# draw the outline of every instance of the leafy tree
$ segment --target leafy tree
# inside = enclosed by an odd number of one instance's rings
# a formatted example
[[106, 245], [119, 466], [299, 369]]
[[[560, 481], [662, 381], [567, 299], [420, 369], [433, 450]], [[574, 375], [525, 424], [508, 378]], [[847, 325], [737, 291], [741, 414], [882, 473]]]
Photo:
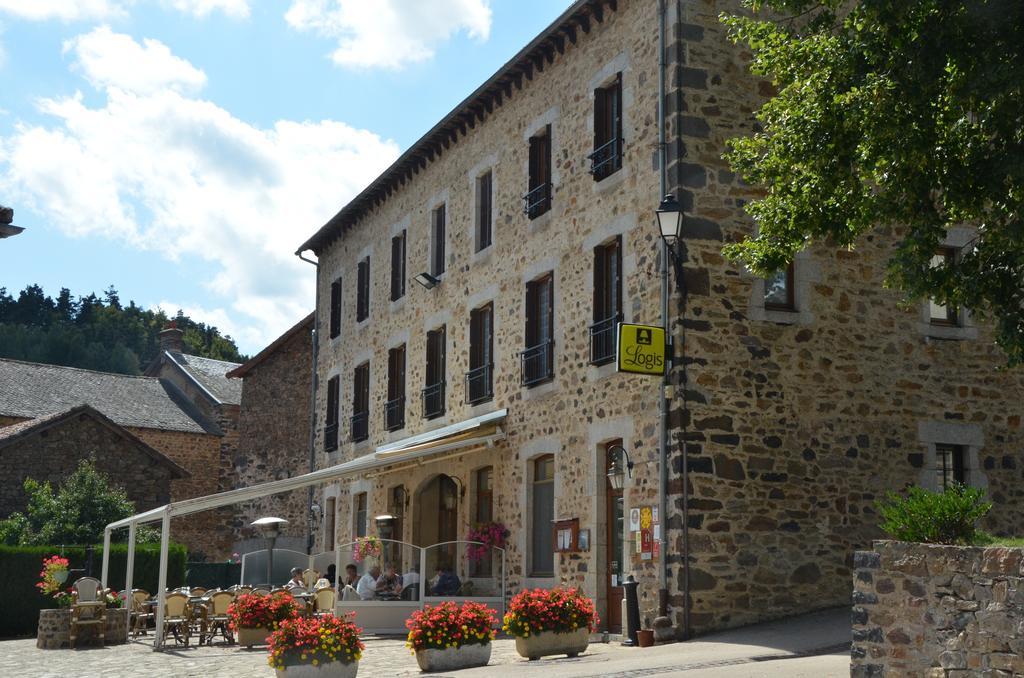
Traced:
[[[101, 541], [106, 524], [132, 515], [137, 511], [124, 490], [113, 485], [105, 474], [97, 470], [93, 459], [81, 461], [75, 471], [54, 491], [49, 482], [40, 483], [30, 478], [26, 479], [24, 485], [28, 500], [25, 513], [15, 512], [0, 523], [0, 542], [11, 545], [90, 544]], [[140, 542], [154, 541], [155, 531], [150, 529], [137, 531], [136, 539]]]
[[[67, 288], [62, 288], [56, 300], [46, 295], [39, 285], [30, 285], [15, 298], [0, 287], [0, 357], [138, 375], [158, 354], [159, 334], [169, 320], [163, 312], [142, 309], [133, 302], [124, 305], [113, 285], [105, 291], [102, 299], [93, 294], [75, 298]], [[217, 328], [196, 322], [179, 311], [175, 320], [184, 333], [184, 349], [191, 354], [236, 362], [245, 361], [231, 337], [221, 335]]]
[[[758, 112], [760, 127], [752, 136], [733, 140], [727, 158], [746, 181], [764, 186], [767, 194], [747, 206], [759, 226], [759, 235], [726, 248], [726, 253], [763, 275], [783, 268], [796, 252], [816, 241], [849, 248], [874, 229], [895, 227], [900, 239], [889, 265], [887, 284], [903, 291], [907, 301], [930, 296], [951, 307], [968, 307], [977, 315], [995, 318], [998, 342], [1013, 365], [1024, 360], [1024, 53], [1024, 1], [1005, 0], [743, 0], [753, 16], [722, 16], [734, 39], [748, 46], [754, 55], [753, 72], [772, 79], [778, 91]], [[949, 228], [965, 224], [977, 233], [953, 266], [932, 267], [931, 260]]]

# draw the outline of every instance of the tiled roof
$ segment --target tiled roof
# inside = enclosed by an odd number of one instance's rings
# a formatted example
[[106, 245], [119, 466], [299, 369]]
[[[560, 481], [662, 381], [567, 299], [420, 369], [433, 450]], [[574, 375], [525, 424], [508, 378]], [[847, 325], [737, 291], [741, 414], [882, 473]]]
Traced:
[[202, 416], [175, 386], [168, 381], [154, 378], [123, 375], [59, 366], [0, 359], [0, 416], [35, 419], [63, 412], [85, 403], [121, 426], [201, 433], [219, 433], [216, 427], [206, 422]]
[[236, 379], [227, 378], [227, 373], [241, 366], [241, 364], [202, 357], [176, 352], [167, 351], [166, 355], [220, 403], [240, 405], [242, 390], [242, 382]]
[[87, 416], [138, 446], [145, 454], [171, 469], [173, 477], [184, 478], [191, 476], [188, 472], [168, 457], [141, 440], [109, 418], [88, 405], [83, 404], [67, 410], [0, 428], [0, 449], [36, 432], [56, 426], [79, 415]]

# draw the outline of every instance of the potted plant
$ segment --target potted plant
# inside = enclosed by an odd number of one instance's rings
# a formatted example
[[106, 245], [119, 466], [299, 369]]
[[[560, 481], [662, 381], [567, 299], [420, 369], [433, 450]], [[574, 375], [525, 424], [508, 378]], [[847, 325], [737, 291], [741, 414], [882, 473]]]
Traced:
[[282, 622], [294, 618], [298, 613], [299, 608], [294, 598], [285, 591], [265, 596], [246, 594], [239, 596], [228, 608], [230, 628], [236, 632], [239, 645], [251, 646], [266, 644], [268, 637]]
[[466, 546], [466, 555], [470, 562], [478, 563], [484, 560], [491, 552], [492, 547], [503, 548], [506, 540], [510, 533], [503, 523], [494, 521], [480, 524], [468, 531], [466, 539], [470, 542], [477, 542]]
[[58, 555], [54, 555], [43, 560], [43, 568], [40, 573], [40, 581], [36, 583], [36, 587], [45, 595], [53, 598], [58, 608], [69, 608], [72, 601], [71, 591], [62, 587], [68, 578], [69, 568], [69, 562], [67, 558]]
[[522, 591], [513, 598], [504, 617], [503, 630], [516, 639], [516, 650], [522, 656], [534, 661], [543, 656], [563, 654], [573, 658], [587, 649], [589, 642], [589, 634], [595, 630], [599, 620], [592, 600], [583, 595], [577, 588], [556, 588], [548, 590], [539, 589]]
[[446, 671], [487, 665], [491, 655], [491, 642], [496, 634], [494, 628], [497, 623], [496, 613], [485, 605], [467, 601], [461, 607], [454, 602], [446, 601], [435, 606], [425, 605], [422, 611], [415, 611], [405, 623], [409, 631], [406, 644], [416, 656], [421, 671]]
[[353, 553], [353, 559], [357, 562], [361, 562], [368, 558], [380, 558], [383, 549], [382, 543], [378, 537], [372, 536], [361, 537], [357, 538]]
[[359, 638], [361, 631], [351, 620], [327, 614], [319, 617], [297, 617], [283, 621], [270, 637], [268, 663], [281, 678], [302, 678], [316, 676], [336, 678], [352, 678], [356, 675], [364, 644]]

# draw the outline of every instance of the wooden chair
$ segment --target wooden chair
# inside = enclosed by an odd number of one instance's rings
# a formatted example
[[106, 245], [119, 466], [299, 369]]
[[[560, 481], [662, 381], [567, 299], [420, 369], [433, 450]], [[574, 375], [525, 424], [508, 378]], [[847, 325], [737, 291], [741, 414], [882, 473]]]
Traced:
[[70, 647], [75, 647], [79, 628], [83, 626], [95, 626], [99, 628], [97, 635], [101, 644], [105, 644], [106, 610], [106, 600], [100, 581], [92, 577], [82, 577], [73, 584], [72, 591], [72, 607], [69, 638]]
[[205, 595], [209, 591], [204, 587], [192, 587], [189, 592], [192, 597], [200, 597]]
[[314, 599], [313, 612], [314, 616], [321, 616], [333, 613], [334, 611], [336, 599], [336, 590], [332, 587], [325, 587], [316, 591]]
[[188, 647], [191, 630], [191, 609], [187, 595], [180, 592], [175, 592], [166, 595], [165, 599], [164, 620], [163, 619], [165, 639], [168, 631], [172, 633], [176, 641]]
[[207, 607], [207, 635], [206, 640], [207, 644], [212, 644], [213, 639], [219, 631], [228, 644], [234, 644], [234, 637], [229, 628], [228, 607], [233, 603], [234, 597], [232, 593], [227, 591], [219, 591], [210, 595], [210, 600]]
[[153, 619], [154, 615], [148, 602], [151, 596], [148, 592], [142, 589], [133, 589], [129, 601], [129, 614], [130, 618], [129, 623], [133, 637], [146, 634], [149, 620]]

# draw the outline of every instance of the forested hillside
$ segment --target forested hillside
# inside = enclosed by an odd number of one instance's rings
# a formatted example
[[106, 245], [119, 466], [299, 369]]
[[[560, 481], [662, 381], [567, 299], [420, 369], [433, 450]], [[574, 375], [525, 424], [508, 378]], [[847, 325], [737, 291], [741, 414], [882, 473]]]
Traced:
[[158, 333], [172, 319], [183, 332], [186, 353], [235, 362], [244, 361], [231, 337], [221, 335], [217, 328], [193, 321], [180, 311], [172, 318], [160, 311], [145, 310], [131, 302], [123, 306], [116, 290], [111, 286], [100, 298], [93, 293], [77, 297], [64, 287], [56, 298], [48, 297], [39, 285], [29, 285], [15, 297], [0, 287], [0, 357], [128, 374], [140, 374], [158, 352]]

